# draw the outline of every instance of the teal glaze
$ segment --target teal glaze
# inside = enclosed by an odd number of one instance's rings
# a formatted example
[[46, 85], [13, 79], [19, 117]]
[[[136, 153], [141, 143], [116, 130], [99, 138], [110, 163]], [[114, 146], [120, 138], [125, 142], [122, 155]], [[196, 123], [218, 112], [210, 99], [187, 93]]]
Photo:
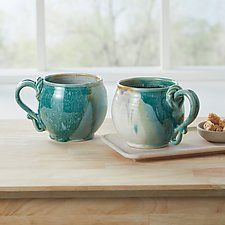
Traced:
[[[179, 86], [173, 80], [162, 78], [140, 77], [142, 78], [134, 78], [120, 81], [113, 101], [112, 112], [113, 122], [117, 131], [127, 142], [131, 147], [147, 147], [158, 148], [166, 146], [170, 142], [173, 144], [179, 144], [182, 139], [182, 135], [187, 132], [187, 126], [196, 118], [199, 111], [199, 100], [196, 94], [190, 90], [184, 90]], [[190, 111], [188, 116], [184, 121], [184, 97], [188, 98], [190, 102]]]
[[[18, 86], [15, 95], [17, 103], [28, 113], [28, 118], [32, 120], [37, 131], [42, 131], [47, 130], [49, 133], [52, 139], [63, 142], [71, 140], [79, 141], [92, 139], [95, 132], [101, 125], [105, 117], [107, 109], [107, 99], [106, 90], [101, 79], [92, 75], [72, 74], [62, 74], [57, 75], [52, 75], [48, 76], [44, 79], [38, 78], [37, 82], [30, 80], [23, 80]], [[20, 93], [21, 89], [26, 86], [33, 87], [36, 91], [36, 96], [39, 102], [38, 113], [35, 113], [20, 100]]]

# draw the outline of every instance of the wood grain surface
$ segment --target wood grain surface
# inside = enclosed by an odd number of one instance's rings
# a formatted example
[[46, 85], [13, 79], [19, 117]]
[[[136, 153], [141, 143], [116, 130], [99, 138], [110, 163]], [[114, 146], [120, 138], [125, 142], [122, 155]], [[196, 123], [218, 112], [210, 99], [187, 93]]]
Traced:
[[186, 159], [143, 161], [135, 162], [124, 158], [110, 150], [100, 139], [100, 135], [113, 132], [113, 128], [111, 120], [106, 120], [96, 136], [94, 140], [81, 143], [72, 142], [64, 143], [58, 143], [49, 139], [47, 132], [41, 133], [36, 132], [33, 127], [31, 121], [25, 120], [20, 121], [16, 120], [13, 121], [1, 120], [0, 125], [0, 198], [25, 198], [84, 197], [110, 197], [177, 196], [225, 196], [225, 156], [221, 155], [191, 158]]
[[101, 142], [99, 136], [113, 131], [111, 120], [106, 120], [94, 141], [90, 141], [83, 143], [58, 143], [50, 140], [46, 133], [39, 133], [35, 132], [30, 121], [0, 121], [0, 225], [104, 225], [182, 225], [225, 225], [225, 155], [159, 161], [161, 160], [135, 162], [124, 158], [113, 152]]
[[156, 225], [225, 225], [225, 202], [223, 198], [138, 198], [116, 199], [81, 199], [11, 199], [0, 200], [0, 225], [84, 225], [92, 224], [99, 225]]

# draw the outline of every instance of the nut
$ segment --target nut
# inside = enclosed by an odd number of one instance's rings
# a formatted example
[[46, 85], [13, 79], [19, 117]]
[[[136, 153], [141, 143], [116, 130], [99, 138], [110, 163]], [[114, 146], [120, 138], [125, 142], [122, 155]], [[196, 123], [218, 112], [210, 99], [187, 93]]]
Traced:
[[216, 131], [221, 132], [223, 131], [223, 128], [216, 124], [217, 125], [214, 125], [215, 132]]
[[215, 126], [212, 122], [208, 120], [208, 121], [205, 122], [203, 126], [205, 130], [210, 131], [214, 131], [215, 130]]
[[221, 119], [217, 114], [213, 113], [209, 113], [208, 118], [208, 120], [212, 122], [212, 123], [216, 125], [216, 124], [219, 125], [221, 121]]
[[210, 131], [216, 131], [221, 132], [225, 131], [225, 118], [223, 121], [217, 114], [213, 113], [209, 113], [208, 118], [208, 119], [204, 124], [203, 126], [205, 130]]
[[225, 128], [225, 120], [221, 120], [219, 124], [220, 127]]

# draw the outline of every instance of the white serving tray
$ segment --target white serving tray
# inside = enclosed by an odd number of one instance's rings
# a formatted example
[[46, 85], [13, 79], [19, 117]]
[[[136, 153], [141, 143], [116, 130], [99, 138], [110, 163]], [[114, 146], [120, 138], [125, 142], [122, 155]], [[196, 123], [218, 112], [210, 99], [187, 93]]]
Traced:
[[107, 134], [102, 137], [102, 141], [110, 147], [114, 151], [126, 158], [136, 160], [146, 159], [163, 158], [168, 158], [189, 157], [198, 155], [208, 155], [221, 153], [225, 153], [225, 143], [212, 143], [208, 142], [198, 135], [196, 127], [190, 127], [186, 135], [183, 135], [183, 141], [178, 145], [174, 145], [170, 144], [166, 147], [158, 149], [139, 149], [131, 147], [127, 145], [126, 141], [117, 134]]

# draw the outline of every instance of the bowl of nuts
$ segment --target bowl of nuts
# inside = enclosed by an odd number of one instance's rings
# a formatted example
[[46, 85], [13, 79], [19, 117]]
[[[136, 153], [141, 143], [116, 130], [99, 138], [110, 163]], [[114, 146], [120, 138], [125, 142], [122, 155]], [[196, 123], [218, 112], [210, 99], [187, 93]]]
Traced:
[[214, 113], [210, 113], [208, 116], [208, 120], [206, 121], [204, 121], [198, 124], [197, 129], [201, 137], [210, 142], [225, 143], [225, 119], [221, 119], [219, 116]]

